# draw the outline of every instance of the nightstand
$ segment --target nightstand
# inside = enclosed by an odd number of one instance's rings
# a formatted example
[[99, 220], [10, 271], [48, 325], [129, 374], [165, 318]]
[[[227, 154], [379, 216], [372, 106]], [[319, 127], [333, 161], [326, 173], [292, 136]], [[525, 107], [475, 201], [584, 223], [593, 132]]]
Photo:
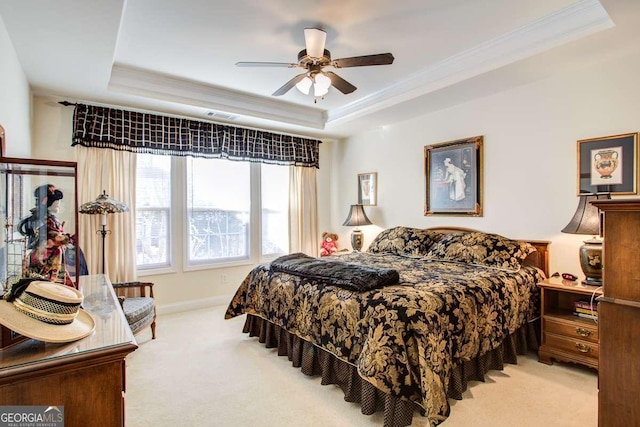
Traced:
[[597, 297], [603, 294], [597, 287], [582, 285], [580, 280], [573, 282], [553, 277], [537, 283], [541, 290], [541, 310], [542, 344], [538, 351], [539, 361], [548, 364], [552, 364], [552, 358], [558, 361], [578, 363], [598, 370], [599, 344], [598, 326], [595, 320], [579, 317], [573, 314], [574, 310], [574, 300], [590, 300], [592, 296], [595, 305]]

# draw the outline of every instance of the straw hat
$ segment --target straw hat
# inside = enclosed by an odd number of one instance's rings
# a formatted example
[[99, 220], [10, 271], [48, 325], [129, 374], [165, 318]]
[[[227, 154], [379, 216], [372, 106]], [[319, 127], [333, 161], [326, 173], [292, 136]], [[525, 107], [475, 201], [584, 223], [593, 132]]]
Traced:
[[26, 279], [19, 282], [10, 290], [0, 302], [0, 324], [22, 335], [45, 342], [60, 343], [75, 341], [89, 335], [95, 328], [95, 322], [91, 315], [80, 308], [83, 298], [82, 293], [71, 287], [51, 282]]

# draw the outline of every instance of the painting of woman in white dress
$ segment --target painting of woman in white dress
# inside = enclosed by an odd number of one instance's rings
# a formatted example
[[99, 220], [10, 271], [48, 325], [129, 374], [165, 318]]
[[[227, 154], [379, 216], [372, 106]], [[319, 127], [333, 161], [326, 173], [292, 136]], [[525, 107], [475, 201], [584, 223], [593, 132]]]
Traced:
[[449, 198], [455, 201], [459, 201], [465, 198], [465, 190], [466, 186], [465, 181], [466, 173], [460, 168], [456, 166], [452, 163], [450, 158], [445, 158], [444, 163], [446, 170], [445, 180], [449, 185]]
[[425, 146], [426, 198], [425, 215], [444, 214], [482, 216], [481, 197], [482, 150], [483, 142], [483, 136], [476, 137], [439, 144]]

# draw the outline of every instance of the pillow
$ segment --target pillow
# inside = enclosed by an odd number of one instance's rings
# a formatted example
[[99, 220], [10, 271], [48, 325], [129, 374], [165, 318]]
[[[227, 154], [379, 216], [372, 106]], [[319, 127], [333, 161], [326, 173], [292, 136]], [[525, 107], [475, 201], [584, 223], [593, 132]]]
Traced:
[[427, 258], [449, 261], [454, 261], [496, 268], [514, 272], [519, 270], [522, 262], [531, 253], [537, 250], [528, 243], [509, 239], [499, 235], [479, 232], [463, 232], [445, 235], [428, 250]]
[[373, 241], [369, 246], [368, 252], [373, 253], [389, 253], [399, 255], [413, 255], [424, 256], [432, 245], [442, 236], [442, 233], [429, 230], [399, 226], [382, 231]]

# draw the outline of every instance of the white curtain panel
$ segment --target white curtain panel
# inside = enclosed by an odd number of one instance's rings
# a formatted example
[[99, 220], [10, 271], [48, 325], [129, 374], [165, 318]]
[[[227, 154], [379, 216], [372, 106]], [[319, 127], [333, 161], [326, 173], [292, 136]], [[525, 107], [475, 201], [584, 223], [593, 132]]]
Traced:
[[319, 252], [318, 219], [317, 210], [317, 188], [316, 167], [301, 167], [291, 166], [290, 173], [289, 197], [290, 237], [290, 252], [301, 252], [311, 256], [317, 257]]
[[[128, 152], [97, 148], [88, 148], [79, 145], [75, 146], [78, 171], [78, 200], [80, 205], [96, 199], [104, 191], [113, 198], [129, 206], [129, 212], [108, 214], [106, 229], [110, 231], [105, 240], [105, 273], [113, 283], [132, 281], [136, 280], [135, 194], [136, 182], [136, 154]], [[101, 215], [79, 214], [79, 246], [84, 252], [90, 274], [102, 274], [102, 236], [98, 232], [101, 228]]]

